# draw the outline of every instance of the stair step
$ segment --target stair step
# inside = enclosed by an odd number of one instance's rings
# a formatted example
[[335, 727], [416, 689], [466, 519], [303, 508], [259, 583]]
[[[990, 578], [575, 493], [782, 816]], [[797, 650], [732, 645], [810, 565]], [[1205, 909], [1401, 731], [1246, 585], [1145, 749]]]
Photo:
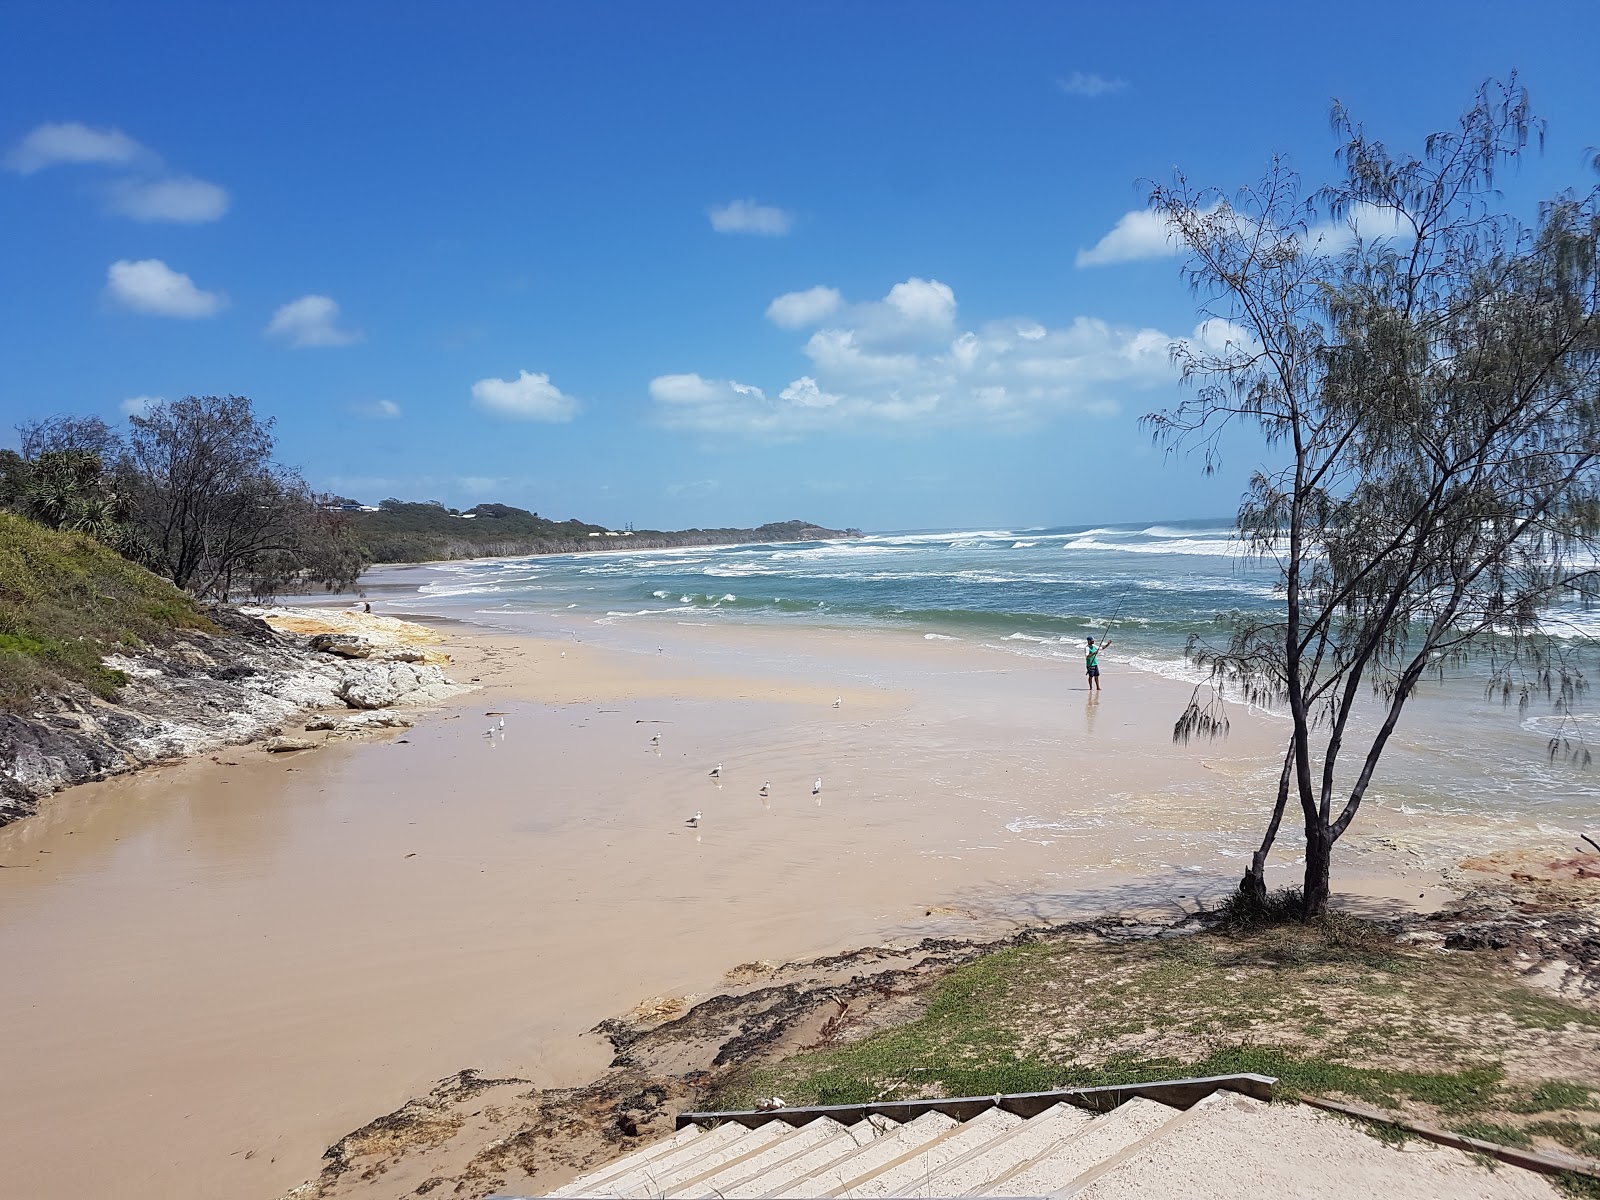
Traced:
[[767, 1191], [764, 1196], [797, 1199], [832, 1196], [849, 1182], [862, 1177], [941, 1135], [958, 1124], [954, 1119], [936, 1111], [929, 1111], [868, 1143], [855, 1153], [820, 1167], [811, 1174]]
[[[757, 1153], [767, 1145], [790, 1132], [790, 1127], [781, 1121], [774, 1121], [752, 1129], [735, 1122], [728, 1122], [708, 1132], [682, 1149], [659, 1160], [645, 1163], [632, 1170], [574, 1194], [589, 1197], [659, 1197], [684, 1182], [727, 1164]], [[717, 1138], [714, 1144], [706, 1139]]]
[[[1268, 1104], [1244, 1096], [1219, 1091], [1201, 1101], [1153, 1137], [1131, 1147], [1080, 1182], [1073, 1195], [1084, 1198], [1146, 1195], [1152, 1176], [1164, 1182], [1172, 1172], [1236, 1178], [1247, 1163], [1256, 1168], [1249, 1173], [1259, 1181], [1265, 1158], [1277, 1158], [1282, 1149], [1268, 1150], [1258, 1140], [1261, 1130], [1251, 1129], [1243, 1142], [1229, 1145], [1230, 1118], [1266, 1111]], [[1301, 1180], [1294, 1193], [1304, 1195], [1309, 1180]]]
[[996, 1107], [989, 1109], [875, 1170], [846, 1183], [844, 1189], [832, 1194], [861, 1199], [908, 1194], [905, 1185], [989, 1142], [1022, 1123], [1022, 1118]]
[[957, 1197], [972, 1194], [992, 1181], [1056, 1149], [1064, 1142], [1082, 1133], [1094, 1120], [1091, 1113], [1062, 1102], [1038, 1114], [988, 1143], [946, 1163], [906, 1186], [907, 1195]]
[[1137, 1097], [1106, 1114], [1094, 1118], [1073, 1138], [1048, 1148], [1031, 1160], [999, 1176], [983, 1187], [980, 1194], [994, 1196], [1045, 1196], [1074, 1184], [1085, 1172], [1106, 1161], [1183, 1114], [1179, 1111], [1152, 1100]]
[[774, 1140], [755, 1148], [752, 1153], [727, 1160], [679, 1181], [661, 1192], [662, 1196], [690, 1198], [740, 1195], [741, 1186], [847, 1132], [846, 1127], [832, 1118], [820, 1117], [798, 1127], [790, 1127], [780, 1121], [773, 1121], [763, 1128], [777, 1127], [784, 1132]]
[[[708, 1132], [693, 1124], [677, 1130], [672, 1137], [633, 1152], [579, 1177], [570, 1183], [549, 1193], [549, 1197], [571, 1197], [596, 1195], [605, 1182], [649, 1162], [663, 1159], [699, 1139], [712, 1137], [717, 1131]], [[730, 1127], [724, 1126], [729, 1131], [722, 1140], [734, 1135]], [[700, 1141], [702, 1147], [712, 1146], [714, 1142]]]
[[791, 1197], [794, 1183], [830, 1166], [854, 1160], [865, 1147], [880, 1139], [890, 1137], [901, 1128], [900, 1123], [881, 1116], [874, 1116], [846, 1127], [830, 1138], [772, 1165], [755, 1176], [716, 1191], [716, 1195], [733, 1200], [749, 1200], [775, 1193]]

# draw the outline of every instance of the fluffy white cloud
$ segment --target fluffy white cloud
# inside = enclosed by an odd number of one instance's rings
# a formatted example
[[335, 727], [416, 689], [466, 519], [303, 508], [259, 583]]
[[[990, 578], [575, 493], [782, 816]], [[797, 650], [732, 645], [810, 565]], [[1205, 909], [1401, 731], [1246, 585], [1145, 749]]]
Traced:
[[1111, 78], [1103, 77], [1098, 74], [1075, 71], [1072, 75], [1057, 79], [1057, 86], [1064, 93], [1089, 97], [1095, 97], [1124, 90], [1128, 86], [1126, 81], [1119, 78]]
[[183, 223], [200, 223], [218, 220], [226, 213], [229, 203], [229, 193], [218, 185], [192, 177], [172, 177], [152, 180], [122, 180], [112, 185], [109, 192], [109, 207], [112, 212], [145, 222], [164, 221]]
[[948, 326], [953, 321], [955, 313], [954, 291], [948, 286], [936, 280], [929, 281], [914, 277], [892, 287], [884, 302], [909, 322], [937, 326]]
[[162, 403], [163, 398], [142, 394], [126, 398], [120, 402], [119, 407], [123, 414], [130, 416], [142, 416], [152, 408]]
[[7, 156], [6, 165], [12, 170], [26, 175], [57, 164], [102, 164], [117, 165], [130, 163], [146, 153], [140, 143], [115, 128], [94, 128], [78, 122], [43, 123], [31, 130]]
[[1076, 265], [1082, 267], [1175, 256], [1180, 250], [1180, 242], [1166, 217], [1152, 210], [1134, 210], [1123, 215], [1112, 229], [1091, 248], [1077, 252]]
[[1304, 239], [1307, 249], [1316, 254], [1337, 254], [1348, 248], [1359, 238], [1368, 242], [1383, 239], [1412, 238], [1415, 229], [1394, 209], [1363, 203], [1355, 206], [1341, 219], [1318, 223], [1307, 230]]
[[402, 414], [402, 407], [394, 401], [383, 399], [373, 402], [355, 406], [355, 411], [360, 415], [375, 419], [398, 419]]
[[173, 270], [160, 259], [120, 260], [108, 267], [107, 298], [122, 307], [145, 314], [183, 318], [201, 318], [213, 316], [227, 304], [223, 294], [199, 289], [188, 275]]
[[554, 422], [570, 421], [579, 411], [579, 402], [550, 383], [548, 374], [522, 370], [516, 379], [485, 378], [474, 383], [471, 390], [474, 401], [479, 407], [496, 414], [521, 419]]
[[[1184, 249], [1182, 241], [1164, 215], [1150, 210], [1135, 210], [1124, 214], [1110, 231], [1088, 250], [1079, 250], [1075, 265], [1082, 267], [1176, 256]], [[1358, 236], [1366, 240], [1410, 237], [1413, 231], [1395, 210], [1361, 203], [1339, 220], [1330, 220], [1311, 226], [1300, 239], [1302, 248], [1311, 254], [1326, 255], [1337, 254], [1350, 246]], [[1257, 227], [1251, 218], [1230, 209], [1223, 212], [1245, 236], [1253, 234]], [[1204, 210], [1206, 215], [1217, 212], [1222, 206], [1216, 204]]]
[[[753, 385], [691, 373], [659, 376], [649, 384], [658, 420], [669, 428], [782, 439], [824, 429], [908, 430], [969, 425], [1021, 428], [1050, 413], [1108, 414], [1118, 410], [1120, 398], [1132, 390], [1171, 383], [1176, 377], [1169, 356], [1174, 337], [1155, 329], [1123, 327], [1085, 316], [1054, 330], [1028, 318], [1003, 318], [958, 331], [954, 290], [937, 281], [912, 278], [894, 286], [880, 301], [837, 305], [828, 326], [813, 331], [801, 348], [812, 367], [770, 395]], [[1228, 332], [1219, 326], [1195, 333], [1226, 345]]]
[[725, 205], [712, 207], [708, 212], [712, 228], [719, 233], [744, 233], [771, 236], [782, 236], [789, 232], [793, 223], [793, 215], [780, 208], [760, 204], [752, 199], [737, 199]]
[[282, 306], [277, 310], [264, 331], [267, 335], [286, 338], [295, 348], [338, 346], [351, 345], [363, 339], [360, 332], [339, 328], [339, 305], [325, 295], [309, 294]]
[[818, 285], [804, 291], [789, 292], [779, 296], [770, 303], [766, 311], [767, 319], [781, 328], [795, 329], [813, 325], [835, 312], [840, 306], [842, 299], [840, 292], [834, 288]]

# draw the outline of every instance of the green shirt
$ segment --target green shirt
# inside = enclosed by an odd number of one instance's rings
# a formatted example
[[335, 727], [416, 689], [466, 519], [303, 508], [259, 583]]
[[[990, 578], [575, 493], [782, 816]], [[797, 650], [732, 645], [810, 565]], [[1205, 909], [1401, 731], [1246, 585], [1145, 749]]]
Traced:
[[1090, 668], [1097, 668], [1098, 664], [1097, 658], [1099, 650], [1098, 647], [1090, 647], [1086, 654], [1086, 665]]

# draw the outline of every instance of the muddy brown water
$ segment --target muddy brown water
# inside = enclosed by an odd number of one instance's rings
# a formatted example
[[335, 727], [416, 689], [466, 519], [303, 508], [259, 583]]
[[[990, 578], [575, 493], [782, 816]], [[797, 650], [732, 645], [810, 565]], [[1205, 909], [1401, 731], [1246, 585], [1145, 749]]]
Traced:
[[1227, 746], [1174, 750], [1165, 734], [1184, 689], [1161, 679], [1128, 680], [1091, 707], [1043, 666], [992, 670], [957, 648], [882, 657], [884, 686], [849, 691], [841, 708], [801, 647], [785, 647], [786, 675], [721, 676], [671, 660], [537, 640], [480, 639], [460, 649], [460, 674], [479, 674], [487, 689], [385, 738], [281, 758], [242, 748], [61, 794], [38, 817], [0, 831], [0, 1029], [0, 1153], [7, 1195], [270, 1198], [315, 1175], [322, 1150], [339, 1136], [465, 1066], [566, 1086], [595, 1077], [610, 1049], [587, 1029], [651, 996], [707, 994], [730, 966], [932, 933], [992, 933], [1020, 921], [1142, 903], [1174, 910], [1230, 882], [1215, 866], [1216, 831], [1243, 838], [1259, 820], [1247, 783], [1272, 766], [1273, 731], [1238, 728]]

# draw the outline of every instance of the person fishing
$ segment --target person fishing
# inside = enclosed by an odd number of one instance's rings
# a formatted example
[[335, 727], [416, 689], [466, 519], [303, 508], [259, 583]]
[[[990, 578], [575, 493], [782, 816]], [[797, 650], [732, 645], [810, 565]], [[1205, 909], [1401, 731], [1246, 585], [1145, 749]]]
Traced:
[[1107, 640], [1097, 647], [1095, 640], [1092, 636], [1087, 639], [1087, 649], [1085, 658], [1088, 685], [1091, 692], [1100, 690], [1100, 670], [1098, 662], [1098, 657], [1100, 650], [1107, 648], [1112, 644]]

